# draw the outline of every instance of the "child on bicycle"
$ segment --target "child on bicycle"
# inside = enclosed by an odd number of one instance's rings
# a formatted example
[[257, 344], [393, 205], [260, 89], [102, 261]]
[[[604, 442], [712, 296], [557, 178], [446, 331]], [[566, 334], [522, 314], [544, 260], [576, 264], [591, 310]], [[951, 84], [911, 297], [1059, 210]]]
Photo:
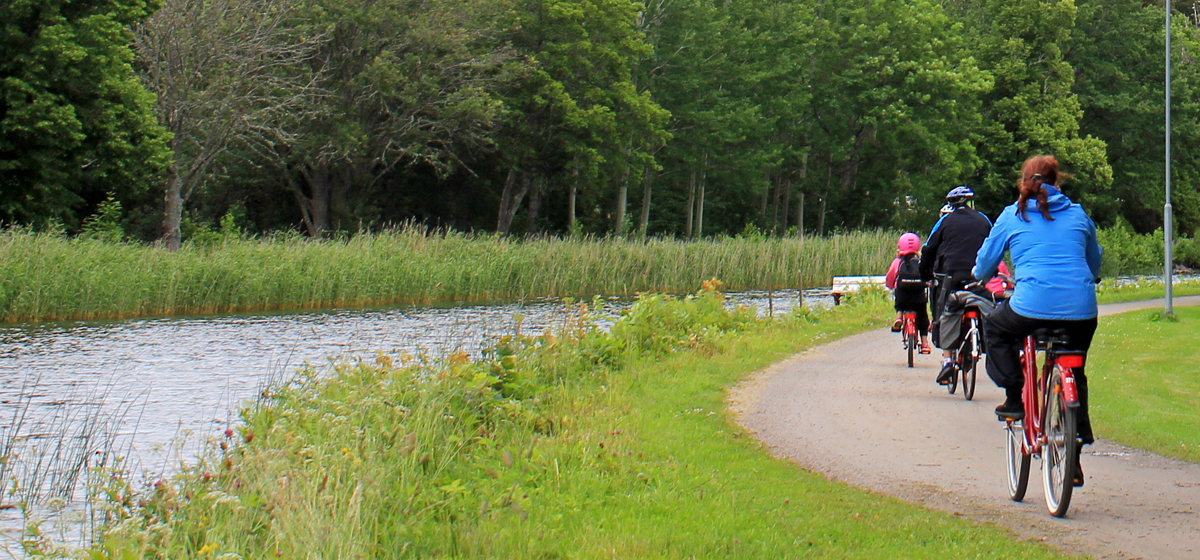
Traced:
[[928, 355], [931, 351], [928, 339], [929, 321], [925, 288], [919, 269], [921, 241], [917, 234], [910, 232], [902, 235], [897, 242], [897, 256], [892, 263], [886, 275], [886, 287], [894, 291], [897, 318], [892, 327], [893, 332], [901, 331], [904, 312], [914, 312], [916, 316], [916, 326], [920, 339], [919, 353]]

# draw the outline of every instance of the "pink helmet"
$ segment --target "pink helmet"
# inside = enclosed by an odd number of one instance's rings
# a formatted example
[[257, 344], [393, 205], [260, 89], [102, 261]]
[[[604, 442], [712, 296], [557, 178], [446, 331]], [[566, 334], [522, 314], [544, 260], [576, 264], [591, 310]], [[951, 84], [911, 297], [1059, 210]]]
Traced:
[[897, 242], [898, 248], [901, 253], [916, 253], [920, 251], [921, 245], [919, 235], [909, 232], [902, 235]]

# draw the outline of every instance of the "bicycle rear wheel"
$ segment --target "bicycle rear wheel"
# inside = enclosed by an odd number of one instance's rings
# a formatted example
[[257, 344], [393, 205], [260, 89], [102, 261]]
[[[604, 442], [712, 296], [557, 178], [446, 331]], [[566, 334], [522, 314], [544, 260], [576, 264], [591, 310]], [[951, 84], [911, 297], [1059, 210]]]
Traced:
[[1072, 494], [1074, 474], [1077, 466], [1076, 410], [1068, 407], [1062, 393], [1062, 370], [1057, 365], [1052, 369], [1045, 391], [1045, 411], [1043, 417], [1043, 431], [1045, 438], [1042, 454], [1042, 467], [1046, 504], [1050, 514], [1056, 517], [1064, 517], [1069, 507]]
[[970, 329], [959, 352], [964, 398], [968, 401], [972, 401], [975, 391], [978, 361], [975, 357], [978, 346], [978, 336], [977, 323], [975, 319], [970, 319]]
[[907, 336], [906, 340], [907, 354], [907, 363], [909, 368], [914, 367], [914, 354], [916, 350], [918, 342], [918, 338], [916, 332], [910, 332]]
[[1007, 439], [1006, 448], [1008, 456], [1007, 466], [1009, 495], [1011, 500], [1021, 502], [1026, 494], [1031, 463], [1031, 456], [1024, 453], [1024, 430], [1021, 421], [1007, 422], [1006, 431]]

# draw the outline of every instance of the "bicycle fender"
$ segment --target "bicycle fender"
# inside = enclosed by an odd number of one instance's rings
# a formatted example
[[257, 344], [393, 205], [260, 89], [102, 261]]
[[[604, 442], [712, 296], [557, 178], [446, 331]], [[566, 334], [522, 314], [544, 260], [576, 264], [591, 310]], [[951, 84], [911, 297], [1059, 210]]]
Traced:
[[1080, 406], [1078, 395], [1078, 391], [1075, 379], [1069, 368], [1063, 368], [1063, 377], [1062, 375], [1064, 399], [1066, 406], [1070, 408], [1076, 408]]

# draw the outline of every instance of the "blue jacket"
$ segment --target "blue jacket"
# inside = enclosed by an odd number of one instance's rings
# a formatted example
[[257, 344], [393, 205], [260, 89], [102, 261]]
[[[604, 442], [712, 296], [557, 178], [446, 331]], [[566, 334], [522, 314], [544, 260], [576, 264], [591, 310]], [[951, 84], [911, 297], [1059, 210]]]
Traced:
[[1052, 221], [1047, 221], [1037, 209], [1036, 200], [1028, 199], [1026, 215], [1030, 221], [1026, 223], [1017, 213], [1015, 203], [1005, 208], [978, 252], [975, 266], [972, 272], [977, 279], [985, 280], [993, 277], [1005, 251], [1009, 251], [1014, 265], [1017, 284], [1009, 305], [1020, 315], [1034, 319], [1079, 320], [1097, 317], [1095, 286], [1101, 264], [1102, 250], [1097, 241], [1095, 225], [1082, 208], [1049, 184], [1045, 184]]

